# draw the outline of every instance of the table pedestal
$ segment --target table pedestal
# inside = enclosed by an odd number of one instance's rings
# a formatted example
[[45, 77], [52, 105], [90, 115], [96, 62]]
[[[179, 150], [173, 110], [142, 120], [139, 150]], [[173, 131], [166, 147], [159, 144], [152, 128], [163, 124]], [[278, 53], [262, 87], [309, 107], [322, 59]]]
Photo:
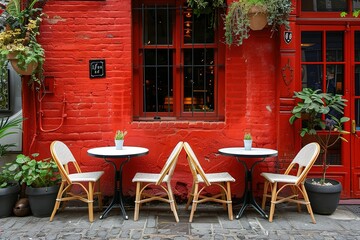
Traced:
[[266, 159], [264, 158], [263, 158], [259, 161], [254, 162], [251, 167], [250, 170], [247, 166], [246, 162], [242, 160], [241, 161], [239, 157], [236, 157], [237, 161], [243, 165], [245, 170], [245, 189], [243, 199], [243, 203], [241, 208], [236, 216], [236, 219], [239, 219], [242, 215], [247, 206], [251, 206], [265, 218], [268, 218], [268, 216], [263, 210], [257, 203], [253, 195], [252, 190], [252, 175], [254, 167], [261, 162], [262, 162]]
[[130, 155], [126, 160], [121, 162], [119, 170], [118, 168], [117, 170], [116, 164], [112, 161], [105, 158], [104, 159], [105, 161], [113, 166], [115, 175], [114, 182], [114, 195], [112, 200], [110, 204], [104, 211], [100, 217], [100, 219], [101, 219], [105, 218], [112, 208], [117, 204], [119, 204], [124, 219], [128, 220], [128, 216], [126, 213], [123, 202], [122, 180], [122, 175], [123, 167], [126, 163], [130, 161]]

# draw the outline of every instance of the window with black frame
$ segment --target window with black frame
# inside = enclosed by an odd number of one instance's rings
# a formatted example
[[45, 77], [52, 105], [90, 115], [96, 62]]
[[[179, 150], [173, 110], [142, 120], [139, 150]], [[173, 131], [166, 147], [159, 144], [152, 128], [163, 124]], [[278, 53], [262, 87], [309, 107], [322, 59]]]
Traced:
[[156, 1], [152, 2], [146, 1], [136, 1], [133, 8], [133, 34], [135, 46], [134, 53], [139, 55], [134, 57], [134, 96], [138, 96], [135, 100], [134, 120], [189, 119], [220, 120], [218, 109], [218, 99], [222, 94], [218, 92], [220, 79], [224, 79], [222, 75], [224, 59], [221, 59], [220, 54], [223, 43], [218, 40], [216, 30], [213, 25], [213, 19], [209, 14], [195, 15], [192, 9], [188, 7], [185, 2], [181, 4], [177, 1]]

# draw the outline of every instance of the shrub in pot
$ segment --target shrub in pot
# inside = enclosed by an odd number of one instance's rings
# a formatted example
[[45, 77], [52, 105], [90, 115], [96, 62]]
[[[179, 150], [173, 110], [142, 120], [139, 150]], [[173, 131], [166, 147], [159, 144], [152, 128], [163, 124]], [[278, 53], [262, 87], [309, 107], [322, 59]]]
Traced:
[[[2, 170], [0, 173], [0, 218], [10, 216], [12, 212], [14, 206], [18, 198], [19, 190], [20, 192], [20, 187], [18, 183], [14, 180], [12, 172], [7, 169], [9, 164], [5, 164], [2, 168]], [[0, 124], [0, 140], [7, 136], [16, 133], [11, 131], [12, 128], [15, 128], [20, 126], [23, 120], [22, 118], [17, 118], [10, 120], [9, 116], [1, 119]], [[5, 143], [7, 144], [0, 144], [0, 157], [5, 155], [10, 147], [14, 146], [14, 144]]]
[[61, 179], [56, 163], [50, 158], [39, 160], [34, 159], [39, 155], [37, 154], [33, 154], [30, 156], [26, 156], [22, 154], [19, 154], [13, 164], [14, 179], [20, 182], [20, 184], [25, 184], [26, 188], [25, 192], [28, 197], [31, 211], [34, 216], [39, 217], [48, 217], [50, 216], [54, 206]]
[[329, 166], [327, 155], [329, 148], [339, 141], [348, 141], [343, 136], [350, 133], [344, 130], [342, 125], [350, 119], [347, 117], [343, 116], [347, 100], [340, 94], [324, 93], [319, 90], [315, 90], [308, 88], [304, 88], [302, 91], [294, 93], [294, 97], [300, 100], [292, 111], [292, 115], [289, 121], [292, 125], [297, 119], [303, 119], [304, 121], [300, 134], [303, 137], [307, 135], [314, 138], [320, 145], [322, 150], [321, 162], [322, 168], [322, 174], [320, 178], [314, 179], [307, 179], [305, 182], [305, 186], [307, 190], [313, 211], [320, 214], [332, 214], [336, 209], [340, 198], [341, 190], [341, 183], [335, 180], [326, 179], [326, 172]]

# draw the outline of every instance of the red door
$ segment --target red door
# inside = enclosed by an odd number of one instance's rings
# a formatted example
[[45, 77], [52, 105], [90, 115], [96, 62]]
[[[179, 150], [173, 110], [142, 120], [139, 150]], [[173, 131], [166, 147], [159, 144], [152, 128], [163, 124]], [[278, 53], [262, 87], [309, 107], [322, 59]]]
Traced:
[[351, 198], [360, 198], [360, 27], [352, 27], [350, 33], [350, 50], [351, 54], [350, 59], [350, 82], [351, 86], [350, 93], [350, 98], [351, 134], [350, 138], [351, 158]]

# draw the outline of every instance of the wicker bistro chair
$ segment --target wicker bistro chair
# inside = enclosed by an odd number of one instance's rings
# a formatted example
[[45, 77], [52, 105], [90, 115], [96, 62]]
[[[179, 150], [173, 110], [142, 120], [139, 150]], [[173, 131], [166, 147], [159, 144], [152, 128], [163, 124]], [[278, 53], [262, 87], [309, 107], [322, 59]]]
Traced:
[[[94, 196], [97, 196], [99, 207], [101, 211], [102, 207], [102, 194], [100, 190], [100, 178], [104, 173], [103, 171], [89, 172], [82, 172], [76, 160], [68, 147], [62, 142], [58, 141], [53, 141], [50, 147], [51, 154], [57, 165], [62, 178], [62, 181], [58, 193], [55, 205], [51, 216], [49, 221], [52, 221], [56, 213], [59, 208], [61, 202], [64, 202], [63, 209], [65, 206], [65, 202], [72, 200], [80, 200], [84, 202], [88, 203], [89, 222], [93, 222], [94, 219], [93, 214], [93, 202]], [[78, 194], [71, 192], [71, 188], [76, 185], [76, 186], [80, 186], [84, 193]], [[70, 162], [75, 168], [77, 173], [69, 173], [69, 166]]]
[[[299, 213], [301, 211], [300, 204], [306, 205], [308, 211], [311, 217], [313, 223], [316, 223], [305, 187], [304, 186], [304, 182], [306, 178], [308, 173], [316, 160], [320, 152], [320, 147], [318, 143], [314, 142], [308, 144], [301, 149], [288, 167], [284, 174], [268, 173], [260, 173], [265, 178], [263, 198], [262, 201], [262, 209], [265, 209], [265, 205], [267, 198], [271, 198], [270, 213], [269, 218], [269, 222], [272, 222], [276, 204], [284, 202], [292, 202], [297, 203]], [[281, 192], [285, 195], [284, 191], [288, 186], [291, 190], [291, 195], [289, 196], [278, 196]], [[299, 192], [303, 197], [303, 199], [299, 199]], [[291, 175], [295, 173], [297, 175]], [[267, 191], [270, 190], [270, 193]]]
[[[153, 201], [155, 200], [169, 203], [176, 220], [176, 222], [179, 222], [179, 219], [176, 208], [176, 204], [172, 190], [171, 185], [171, 181], [178, 158], [179, 155], [183, 147], [183, 142], [179, 142], [175, 147], [170, 155], [167, 160], [160, 173], [136, 173], [132, 181], [136, 183], [135, 209], [134, 212], [134, 221], [137, 221], [139, 217], [139, 210], [142, 203]], [[164, 190], [164, 194], [160, 195], [156, 195], [145, 192], [147, 188], [152, 185], [160, 186]]]
[[[185, 141], [184, 146], [189, 164], [193, 177], [193, 183], [192, 190], [189, 197], [186, 207], [187, 210], [191, 202], [192, 202], [191, 214], [190, 215], [189, 222], [192, 222], [194, 214], [197, 208], [197, 204], [210, 201], [214, 202], [223, 203], [225, 210], [227, 205], [229, 219], [233, 220], [232, 200], [231, 195], [231, 190], [230, 183], [236, 181], [228, 172], [214, 173], [210, 173], [206, 174], [202, 168], [197, 158], [189, 144]], [[220, 187], [221, 193], [216, 195], [208, 196], [201, 195], [201, 192], [207, 187], [212, 185], [216, 185]]]

